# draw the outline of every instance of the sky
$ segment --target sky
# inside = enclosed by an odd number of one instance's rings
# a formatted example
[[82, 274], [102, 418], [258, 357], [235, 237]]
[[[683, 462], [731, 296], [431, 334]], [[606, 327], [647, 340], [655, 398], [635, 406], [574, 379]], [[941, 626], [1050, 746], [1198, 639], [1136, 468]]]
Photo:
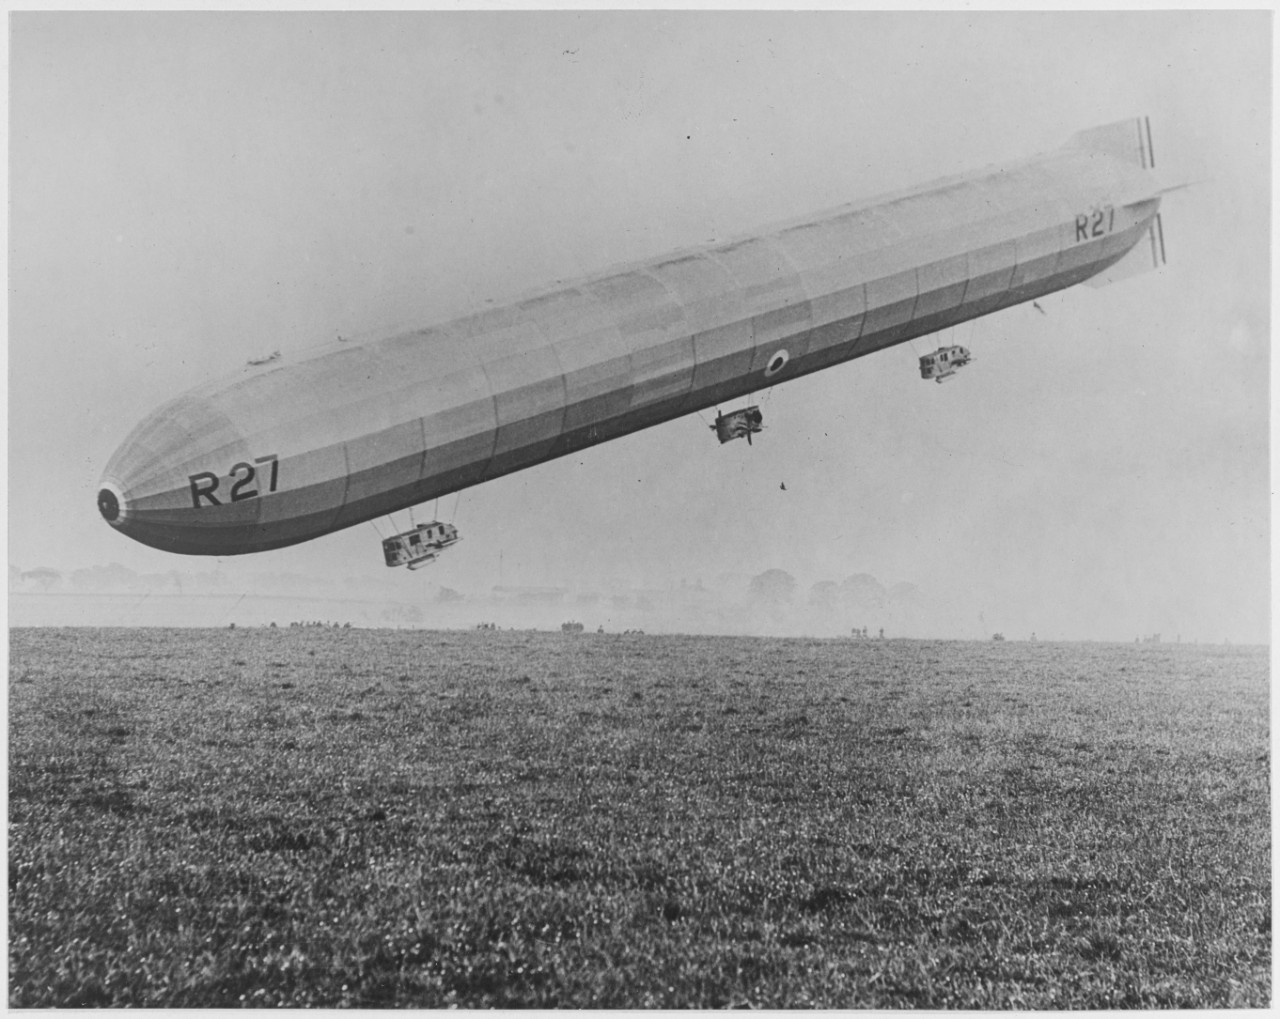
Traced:
[[[431, 583], [470, 593], [503, 584], [646, 587], [739, 584], [772, 567], [793, 573], [800, 587], [861, 573], [915, 585], [968, 621], [960, 632], [1126, 640], [1155, 632], [1198, 640], [1267, 641], [1270, 629], [1269, 381], [1270, 377], [1271, 15], [1267, 12], [1009, 13], [684, 13], [632, 12], [329, 14], [14, 13], [10, 22], [8, 509], [10, 564], [64, 570], [116, 562], [142, 573], [218, 569], [249, 591], [260, 573], [304, 573], [326, 592], [352, 576], [411, 592], [424, 581], [383, 566], [377, 525], [367, 524], [277, 552], [203, 562], [142, 547], [100, 520], [94, 498], [105, 462], [136, 422], [166, 399], [261, 356], [440, 322], [551, 282], [729, 236], [877, 193], [1056, 148], [1077, 130], [1130, 116], [1149, 115], [1159, 173], [1196, 183], [1164, 200], [1167, 268], [1099, 290], [1080, 286], [963, 326], [758, 393], [767, 429], [753, 445], [716, 443], [704, 412], [464, 491], [438, 507], [465, 539], [431, 568]], [[915, 359], [945, 341], [969, 345], [976, 361], [944, 387], [920, 380]]]

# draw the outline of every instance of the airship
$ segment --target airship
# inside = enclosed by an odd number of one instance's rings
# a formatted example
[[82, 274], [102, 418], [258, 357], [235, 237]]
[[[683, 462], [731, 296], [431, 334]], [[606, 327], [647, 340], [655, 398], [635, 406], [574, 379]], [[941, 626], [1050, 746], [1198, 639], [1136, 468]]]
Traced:
[[[816, 372], [1087, 281], [1099, 284], [1163, 265], [1162, 186], [1155, 173], [1150, 123], [1142, 116], [1080, 131], [1054, 151], [848, 204], [738, 238], [612, 268], [474, 314], [362, 344], [346, 343], [302, 357], [270, 355], [170, 400], [139, 423], [108, 461], [97, 497], [99, 513], [112, 528], [144, 544], [173, 553], [219, 556], [255, 553], [301, 543]], [[388, 566], [415, 560], [405, 535], [403, 549], [385, 549]], [[419, 558], [430, 559], [457, 536], [427, 542]]]

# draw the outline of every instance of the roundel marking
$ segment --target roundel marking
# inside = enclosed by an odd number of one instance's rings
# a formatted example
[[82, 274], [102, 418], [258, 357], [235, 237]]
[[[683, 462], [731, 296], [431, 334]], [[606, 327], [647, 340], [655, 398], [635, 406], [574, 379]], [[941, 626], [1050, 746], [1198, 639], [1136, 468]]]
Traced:
[[780, 372], [788, 362], [789, 358], [788, 352], [784, 349], [780, 349], [771, 357], [765, 369], [764, 374], [766, 378], [772, 377]]

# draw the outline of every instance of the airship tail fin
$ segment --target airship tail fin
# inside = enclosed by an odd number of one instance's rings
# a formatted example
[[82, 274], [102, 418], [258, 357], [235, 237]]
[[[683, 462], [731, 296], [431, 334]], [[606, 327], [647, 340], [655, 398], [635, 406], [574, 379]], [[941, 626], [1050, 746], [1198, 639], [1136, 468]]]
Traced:
[[1159, 268], [1165, 264], [1164, 234], [1161, 217], [1158, 212], [1149, 224], [1146, 238], [1138, 241], [1124, 257], [1086, 282], [1091, 287], [1098, 288]]
[[1130, 118], [1078, 132], [1070, 138], [1065, 147], [1097, 153], [1135, 164], [1144, 169], [1153, 169], [1155, 165], [1149, 117]]

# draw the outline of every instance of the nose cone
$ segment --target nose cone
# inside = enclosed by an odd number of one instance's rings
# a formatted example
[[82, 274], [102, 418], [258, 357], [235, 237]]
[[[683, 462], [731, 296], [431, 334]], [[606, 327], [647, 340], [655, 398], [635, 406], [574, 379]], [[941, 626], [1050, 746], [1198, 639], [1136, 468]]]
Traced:
[[229, 554], [234, 551], [235, 533], [256, 523], [257, 501], [217, 504], [194, 498], [192, 478], [225, 476], [230, 466], [246, 458], [247, 446], [233, 422], [210, 400], [198, 394], [187, 394], [167, 403], [145, 418], [126, 438], [107, 465], [97, 495], [98, 512], [110, 526], [141, 543], [168, 551], [192, 554]]
[[119, 527], [125, 514], [125, 503], [122, 496], [116, 486], [108, 482], [104, 482], [103, 487], [98, 491], [97, 503], [100, 514], [110, 524]]

